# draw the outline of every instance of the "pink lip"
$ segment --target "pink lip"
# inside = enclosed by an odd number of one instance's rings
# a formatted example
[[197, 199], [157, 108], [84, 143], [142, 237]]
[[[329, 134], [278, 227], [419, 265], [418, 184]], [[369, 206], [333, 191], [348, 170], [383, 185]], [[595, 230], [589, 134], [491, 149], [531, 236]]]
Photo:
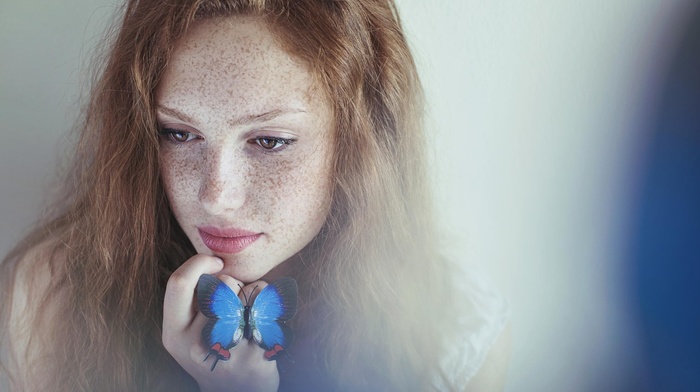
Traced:
[[262, 234], [240, 229], [232, 228], [202, 227], [197, 227], [201, 238], [206, 246], [211, 250], [218, 253], [231, 254], [238, 253], [242, 251], [258, 239]]

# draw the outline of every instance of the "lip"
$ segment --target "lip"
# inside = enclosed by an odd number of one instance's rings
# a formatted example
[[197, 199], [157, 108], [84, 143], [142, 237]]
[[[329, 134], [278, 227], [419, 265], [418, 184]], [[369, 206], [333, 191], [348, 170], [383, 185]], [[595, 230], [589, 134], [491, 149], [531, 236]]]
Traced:
[[203, 227], [197, 227], [200, 236], [205, 245], [211, 250], [218, 253], [229, 254], [234, 254], [242, 251], [262, 236], [262, 233], [256, 233], [241, 229], [233, 228]]

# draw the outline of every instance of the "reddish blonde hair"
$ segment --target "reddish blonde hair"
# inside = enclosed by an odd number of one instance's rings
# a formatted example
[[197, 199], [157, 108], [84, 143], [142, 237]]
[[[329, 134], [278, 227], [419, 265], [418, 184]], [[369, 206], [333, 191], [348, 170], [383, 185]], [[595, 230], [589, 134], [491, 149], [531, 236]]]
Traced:
[[[298, 256], [305, 267], [298, 277], [307, 303], [294, 321], [298, 330], [311, 330], [319, 351], [318, 374], [325, 374], [334, 389], [427, 389], [439, 371], [437, 366], [441, 340], [449, 333], [437, 322], [446, 318], [447, 291], [444, 264], [435, 252], [431, 206], [425, 170], [421, 91], [415, 67], [392, 0], [302, 1], [276, 0], [199, 0], [181, 1], [129, 0], [101, 76], [94, 85], [81, 134], [68, 207], [57, 218], [42, 226], [9, 256], [3, 266], [4, 287], [11, 287], [15, 269], [23, 254], [49, 239], [60, 256], [51, 258], [54, 279], [41, 305], [58, 309], [63, 317], [48, 325], [38, 317], [33, 328], [53, 337], [57, 347], [38, 369], [52, 372], [52, 390], [125, 390], [157, 388], [164, 375], [182, 372], [160, 345], [163, 290], [170, 273], [195, 252], [170, 211], [159, 178], [155, 91], [179, 40], [197, 20], [238, 15], [255, 16], [265, 21], [281, 45], [308, 66], [333, 107], [336, 134], [332, 207], [323, 230]], [[3, 309], [7, 315], [11, 293], [6, 293]]]

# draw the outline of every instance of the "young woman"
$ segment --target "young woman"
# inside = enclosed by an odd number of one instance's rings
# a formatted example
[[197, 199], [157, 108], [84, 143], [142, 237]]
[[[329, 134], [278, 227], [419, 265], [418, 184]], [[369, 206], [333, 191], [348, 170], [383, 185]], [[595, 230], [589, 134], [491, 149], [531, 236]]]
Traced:
[[[506, 318], [502, 305], [467, 275], [460, 274], [438, 255], [426, 179], [419, 82], [392, 0], [305, 1], [269, 0], [202, 0], [182, 1], [130, 0], [87, 109], [74, 167], [62, 208], [15, 249], [2, 263], [2, 368], [12, 389], [25, 390], [360, 390], [498, 389], [503, 376], [504, 350], [496, 343]], [[267, 361], [262, 348], [246, 339], [230, 350], [231, 358], [212, 369], [201, 335], [207, 319], [198, 309], [195, 292], [201, 274], [215, 274], [242, 298], [254, 297], [267, 283], [282, 277], [295, 277], [299, 288], [299, 310], [289, 323], [297, 337], [287, 351], [294, 360]]]

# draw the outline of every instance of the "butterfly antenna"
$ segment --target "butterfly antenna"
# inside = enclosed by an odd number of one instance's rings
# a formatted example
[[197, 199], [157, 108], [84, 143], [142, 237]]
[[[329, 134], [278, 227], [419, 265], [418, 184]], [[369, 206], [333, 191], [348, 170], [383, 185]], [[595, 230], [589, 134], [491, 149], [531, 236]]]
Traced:
[[243, 286], [240, 284], [238, 284], [239, 287], [244, 297], [245, 302], [246, 300], [246, 305], [248, 305], [248, 298], [244, 290], [243, 291]]
[[[250, 305], [249, 301], [249, 297], [246, 294], [241, 284], [238, 284], [238, 285], [242, 292], [244, 297], [245, 303], [246, 301], [246, 306]], [[252, 295], [259, 286], [257, 285], [256, 285], [251, 292], [251, 298], [252, 296]]]

